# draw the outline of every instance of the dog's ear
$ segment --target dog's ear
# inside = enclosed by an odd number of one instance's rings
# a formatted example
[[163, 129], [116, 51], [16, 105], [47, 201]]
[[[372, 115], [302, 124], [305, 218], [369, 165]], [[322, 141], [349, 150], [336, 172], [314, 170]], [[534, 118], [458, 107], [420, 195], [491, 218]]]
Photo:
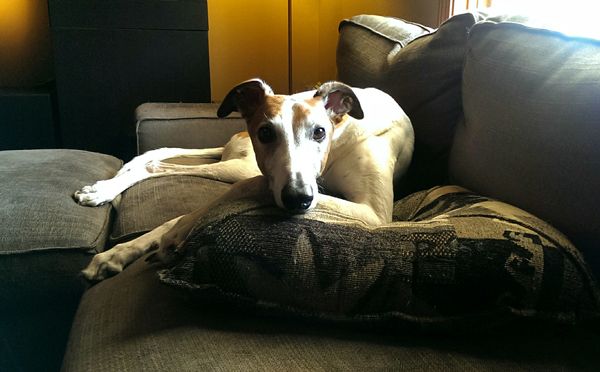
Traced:
[[244, 82], [233, 88], [226, 96], [218, 109], [217, 114], [218, 118], [223, 118], [235, 111], [239, 112], [246, 120], [250, 120], [256, 111], [263, 103], [265, 99], [265, 96], [274, 94], [271, 88], [263, 81], [259, 79], [253, 79]]
[[319, 87], [314, 96], [322, 98], [325, 108], [332, 119], [338, 118], [346, 114], [348, 114], [357, 119], [362, 119], [364, 115], [362, 108], [358, 99], [351, 87], [345, 84], [334, 81], [325, 83]]

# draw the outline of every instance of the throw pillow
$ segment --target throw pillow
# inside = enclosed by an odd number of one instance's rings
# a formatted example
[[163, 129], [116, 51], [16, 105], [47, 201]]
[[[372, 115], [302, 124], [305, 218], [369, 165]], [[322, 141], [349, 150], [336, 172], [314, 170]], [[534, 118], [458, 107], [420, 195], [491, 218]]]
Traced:
[[414, 194], [396, 204], [394, 222], [374, 228], [365, 226], [346, 217], [342, 212], [318, 208], [303, 216], [292, 216], [268, 203], [246, 200], [225, 204], [200, 219], [186, 243], [186, 254], [175, 266], [159, 271], [162, 282], [187, 290], [201, 298], [213, 296], [262, 309], [305, 317], [346, 322], [381, 322], [437, 329], [452, 327], [474, 327], [500, 323], [516, 318], [531, 318], [571, 323], [596, 319], [600, 313], [600, 294], [588, 269], [577, 251], [562, 234], [537, 218], [512, 206], [479, 196], [457, 187], [446, 186]]

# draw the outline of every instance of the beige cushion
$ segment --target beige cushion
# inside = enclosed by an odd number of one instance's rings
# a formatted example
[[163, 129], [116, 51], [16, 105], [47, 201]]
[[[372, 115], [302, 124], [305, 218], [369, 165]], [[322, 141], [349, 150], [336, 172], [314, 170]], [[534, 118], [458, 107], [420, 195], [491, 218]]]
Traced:
[[206, 103], [146, 103], [139, 106], [136, 110], [136, 132], [138, 144], [138, 154], [154, 149], [165, 147], [206, 148], [221, 147], [236, 133], [246, 129], [246, 123], [236, 112], [223, 119], [218, 119], [216, 115], [218, 105]]
[[113, 243], [130, 240], [174, 218], [191, 212], [209, 203], [229, 190], [230, 184], [191, 175], [172, 175], [162, 177], [150, 178], [134, 185], [123, 193], [119, 202], [115, 204], [116, 216], [110, 238]]
[[74, 320], [62, 368], [63, 372], [96, 371], [369, 371], [375, 370], [412, 371], [527, 371], [584, 370], [600, 364], [600, 355], [597, 351], [598, 336], [584, 330], [563, 329], [559, 332], [549, 327], [526, 328], [522, 326], [508, 329], [504, 333], [476, 334], [468, 332], [451, 336], [442, 336], [406, 331], [375, 332], [367, 325], [356, 329], [262, 315], [221, 304], [194, 302], [169, 286], [162, 284], [156, 276], [156, 269], [140, 259], [117, 276], [97, 284], [85, 293]]

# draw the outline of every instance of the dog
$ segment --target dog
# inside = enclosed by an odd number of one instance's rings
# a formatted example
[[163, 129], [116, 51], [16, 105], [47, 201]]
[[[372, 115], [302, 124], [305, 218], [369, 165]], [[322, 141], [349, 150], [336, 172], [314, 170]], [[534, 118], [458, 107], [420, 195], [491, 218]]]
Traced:
[[[278, 95], [261, 79], [252, 79], [239, 84], [227, 94], [217, 112], [217, 117], [225, 117], [237, 110], [247, 123], [247, 132], [238, 133], [222, 148], [199, 150], [167, 148], [149, 151], [124, 165], [114, 178], [101, 181], [75, 192], [74, 197], [80, 204], [94, 206], [109, 202], [130, 186], [146, 178], [171, 174], [193, 174], [232, 183], [231, 188], [214, 203], [184, 216], [178, 217], [131, 241], [123, 243], [96, 255], [82, 273], [89, 281], [99, 281], [118, 273], [131, 262], [152, 251], [163, 260], [179, 249], [199, 217], [217, 203], [248, 197], [271, 196], [277, 206], [295, 214], [305, 214], [318, 204], [344, 212], [364, 224], [376, 226], [391, 221], [394, 195], [393, 182], [405, 173], [411, 161], [414, 144], [414, 133], [410, 120], [393, 98], [376, 88], [352, 88], [340, 82], [327, 82], [316, 90], [289, 95]], [[217, 163], [198, 165], [184, 165], [181, 160], [221, 157]], [[329, 194], [319, 193], [320, 186]]]

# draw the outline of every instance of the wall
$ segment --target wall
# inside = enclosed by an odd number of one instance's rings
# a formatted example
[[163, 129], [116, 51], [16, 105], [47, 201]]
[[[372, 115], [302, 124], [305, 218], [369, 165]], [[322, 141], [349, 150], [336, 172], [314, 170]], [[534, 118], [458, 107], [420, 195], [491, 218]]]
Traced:
[[288, 70], [288, 0], [208, 0], [209, 18], [209, 42], [212, 101], [220, 101], [232, 86], [241, 81], [258, 76], [264, 78], [278, 93], [293, 92], [309, 89], [318, 83], [336, 78], [335, 56], [338, 34], [338, 25], [341, 20], [359, 14], [376, 14], [393, 16], [433, 25], [438, 19], [438, 0], [292, 0], [291, 15], [292, 46], [291, 51], [292, 75]]
[[29, 87], [44, 84], [52, 79], [51, 47], [47, 6], [46, 1], [34, 0], [0, 0], [0, 87]]
[[244, 80], [254, 77], [260, 77], [268, 81], [275, 91], [284, 92], [288, 91], [288, 36], [287, 19], [288, 9], [286, 0], [208, 0], [209, 26], [209, 44], [211, 87], [212, 101], [221, 101], [231, 87]]
[[368, 1], [360, 0], [328, 1], [314, 0], [302, 0], [292, 2], [292, 78], [292, 91], [300, 91], [309, 89], [319, 82], [323, 82], [336, 78], [335, 58], [338, 35], [338, 24], [344, 19], [359, 14], [376, 14], [400, 17], [405, 18], [408, 14], [407, 1], [379, 0]]

